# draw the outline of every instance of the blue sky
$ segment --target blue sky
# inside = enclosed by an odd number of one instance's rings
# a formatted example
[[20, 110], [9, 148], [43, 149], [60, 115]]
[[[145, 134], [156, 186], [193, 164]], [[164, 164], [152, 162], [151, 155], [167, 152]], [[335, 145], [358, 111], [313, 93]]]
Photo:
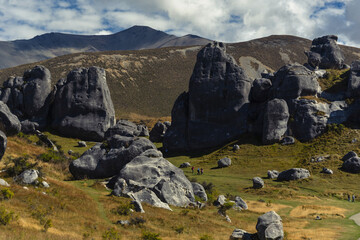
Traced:
[[339, 36], [339, 41], [351, 45], [360, 46], [360, 32], [356, 29], [360, 23], [360, 1], [356, 0], [251, 0], [113, 0], [61, 0], [57, 1], [45, 0], [0, 0], [0, 40], [28, 39], [47, 32], [58, 32], [82, 34], [109, 34], [117, 32], [135, 25], [144, 25], [176, 35], [194, 34], [215, 40], [230, 42], [244, 41], [275, 34], [286, 34], [299, 36], [311, 39], [322, 35], [335, 34]]

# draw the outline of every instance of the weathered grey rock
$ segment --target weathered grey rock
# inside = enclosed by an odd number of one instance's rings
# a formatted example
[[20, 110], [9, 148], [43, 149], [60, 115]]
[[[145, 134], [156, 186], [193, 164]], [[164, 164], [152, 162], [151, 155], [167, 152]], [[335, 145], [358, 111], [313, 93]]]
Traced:
[[[152, 142], [145, 138], [137, 138], [132, 140], [130, 145], [123, 145], [118, 148], [111, 148], [108, 152], [103, 144], [97, 144], [93, 147], [88, 150], [79, 158], [75, 160], [70, 164], [69, 169], [72, 174], [76, 179], [89, 178], [102, 178], [111, 177], [119, 173], [120, 170], [129, 162], [134, 158], [149, 149], [156, 149]], [[110, 138], [110, 143], [112, 142]], [[113, 136], [116, 137], [117, 135]]]
[[255, 79], [253, 82], [253, 84], [250, 93], [250, 101], [255, 102], [264, 102], [268, 99], [269, 91], [272, 86], [272, 83], [270, 79], [265, 78], [261, 78], [259, 79]]
[[128, 226], [130, 224], [129, 220], [119, 220], [115, 223], [122, 226]]
[[21, 184], [34, 184], [37, 180], [39, 176], [39, 172], [38, 171], [33, 169], [28, 169], [30, 170], [26, 170], [19, 175], [14, 178], [15, 181]]
[[40, 141], [44, 143], [47, 147], [51, 148], [53, 151], [58, 152], [58, 149], [56, 145], [44, 134], [39, 131], [40, 130], [35, 130], [35, 132]]
[[219, 168], [228, 167], [231, 165], [231, 159], [227, 157], [223, 158], [219, 160], [218, 161], [217, 163]]
[[193, 190], [195, 196], [198, 196], [201, 200], [206, 202], [208, 199], [206, 192], [204, 188], [201, 184], [195, 182], [191, 182]]
[[290, 136], [286, 136], [281, 139], [281, 144], [284, 145], [290, 145], [295, 144], [295, 140], [294, 137]]
[[342, 167], [343, 170], [348, 172], [355, 173], [360, 173], [360, 158], [356, 156], [357, 157], [353, 157], [343, 162]]
[[0, 186], [10, 187], [8, 186], [10, 186], [5, 180], [0, 178]]
[[42, 181], [41, 183], [44, 188], [50, 188], [50, 186], [46, 181]]
[[256, 227], [259, 240], [282, 240], [284, 239], [284, 235], [282, 221], [281, 217], [275, 212], [271, 211], [264, 214], [258, 218], [258, 221]]
[[199, 149], [217, 146], [227, 142], [239, 136], [247, 130], [247, 112], [252, 81], [248, 78], [243, 70], [238, 66], [233, 58], [226, 53], [225, 44], [213, 42], [204, 47], [197, 55], [197, 61], [192, 75], [190, 80], [188, 93], [183, 93], [176, 101], [172, 113], [172, 125], [165, 137], [164, 146], [170, 150], [184, 150], [174, 144], [178, 142], [180, 146], [192, 149]]
[[128, 137], [119, 135], [113, 135], [112, 137], [108, 138], [107, 142], [108, 142], [110, 148], [114, 148], [118, 149], [123, 147], [127, 148], [128, 147], [133, 143], [136, 138], [132, 137]]
[[166, 131], [168, 127], [167, 126], [166, 124], [159, 121], [154, 125], [154, 126], [150, 132], [150, 136], [149, 139], [153, 142], [162, 142]]
[[351, 151], [349, 152], [343, 156], [342, 161], [345, 161], [353, 157], [357, 157], [357, 154], [353, 151]]
[[74, 153], [73, 150], [69, 149], [68, 152], [69, 155], [72, 155]]
[[302, 99], [298, 100], [295, 100], [291, 103], [293, 104], [292, 110], [293, 120], [291, 123], [291, 128], [296, 138], [301, 141], [307, 141], [311, 140], [325, 132], [326, 128], [328, 122], [329, 112], [328, 104], [324, 103], [317, 103], [315, 100]]
[[251, 240], [251, 234], [247, 233], [245, 230], [239, 229], [235, 229], [231, 235], [230, 238], [230, 240]]
[[215, 199], [214, 205], [216, 206], [220, 206], [224, 205], [226, 201], [226, 197], [223, 195], [219, 195], [217, 199], [216, 201]]
[[148, 137], [149, 135], [149, 131], [147, 126], [141, 124], [137, 126], [137, 130], [139, 131], [139, 136]]
[[160, 200], [154, 192], [149, 189], [145, 188], [137, 192], [133, 193], [133, 199], [134, 199], [140, 202], [144, 202], [156, 207], [163, 208], [172, 211], [168, 204]]
[[186, 206], [195, 200], [191, 183], [189, 181], [184, 175], [183, 171], [173, 165], [168, 161], [161, 157], [161, 153], [157, 155], [154, 150], [147, 150], [139, 156], [133, 159], [122, 168], [117, 178], [121, 178], [125, 179], [130, 190], [135, 192], [139, 189], [144, 188], [155, 193], [164, 203], [166, 203], [177, 206]]
[[115, 135], [118, 135], [126, 137], [134, 137], [139, 136], [141, 132], [136, 124], [127, 120], [119, 120], [116, 124], [116, 125], [111, 127], [107, 130], [105, 134], [105, 138], [109, 138]]
[[239, 207], [244, 210], [247, 210], [248, 208], [247, 204], [246, 203], [240, 196], [236, 196], [235, 199], [235, 203], [234, 207]]
[[137, 200], [132, 201], [131, 203], [134, 207], [136, 212], [146, 213], [145, 212], [143, 209], [141, 202]]
[[264, 186], [264, 182], [262, 178], [258, 177], [255, 177], [252, 179], [253, 183], [253, 188], [258, 189], [263, 188]]
[[333, 170], [329, 169], [325, 167], [324, 167], [321, 172], [322, 173], [329, 174], [333, 174]]
[[78, 141], [78, 147], [87, 147], [87, 145], [85, 141]]
[[310, 177], [310, 173], [307, 169], [299, 168], [292, 168], [279, 173], [277, 180], [282, 181], [296, 180], [300, 179], [304, 179]]
[[349, 79], [348, 81], [347, 96], [351, 98], [358, 97], [360, 96], [360, 60], [355, 60], [351, 65]]
[[1, 130], [0, 132], [0, 160], [1, 160], [5, 153], [7, 145], [7, 138], [5, 134], [5, 132], [4, 134]]
[[112, 195], [114, 195], [120, 197], [129, 197], [129, 195], [128, 195], [130, 191], [126, 182], [125, 179], [121, 178], [115, 178], [115, 183], [113, 187]]
[[264, 116], [263, 127], [263, 133], [262, 140], [263, 144], [272, 144], [280, 141], [285, 133], [287, 129], [287, 125], [289, 117], [289, 113], [287, 104], [285, 100], [281, 99], [273, 99], [267, 103], [265, 110]]
[[322, 69], [340, 69], [344, 68], [344, 56], [340, 48], [337, 44], [338, 37], [334, 35], [329, 35], [317, 38], [312, 41], [312, 45], [310, 49], [310, 52], [306, 52], [308, 58], [308, 62], [312, 67], [316, 68], [318, 67]]
[[240, 150], [240, 146], [236, 144], [234, 146], [233, 144], [233, 149], [231, 150], [235, 151]]
[[316, 74], [305, 67], [304, 66], [295, 64], [296, 65], [286, 65], [282, 67], [276, 72], [275, 77], [271, 91], [270, 95], [275, 98], [286, 99], [284, 100], [294, 99], [301, 96], [315, 96], [320, 93], [321, 89], [317, 80]]
[[21, 121], [21, 131], [26, 134], [34, 134], [36, 130], [40, 129], [39, 128], [39, 124], [38, 123], [27, 120], [23, 120], [25, 121]]
[[226, 221], [230, 223], [231, 223], [231, 220], [229, 216], [227, 215], [226, 214], [225, 219]]
[[0, 130], [4, 132], [9, 136], [10, 135], [14, 135], [20, 132], [21, 130], [21, 124], [18, 118], [13, 114], [11, 112], [8, 107], [4, 102], [0, 101]]
[[188, 162], [185, 162], [183, 163], [178, 167], [183, 168], [187, 168], [191, 166], [192, 165]]
[[279, 173], [277, 170], [268, 170], [267, 174], [269, 179], [276, 179], [278, 177]]
[[52, 122], [51, 126], [65, 136], [79, 138], [84, 140], [101, 141], [104, 139], [104, 133], [115, 124], [115, 113], [109, 90], [106, 81], [105, 69], [96, 67], [81, 68], [71, 71], [68, 75], [66, 81], [62, 81], [56, 93], [52, 109]]

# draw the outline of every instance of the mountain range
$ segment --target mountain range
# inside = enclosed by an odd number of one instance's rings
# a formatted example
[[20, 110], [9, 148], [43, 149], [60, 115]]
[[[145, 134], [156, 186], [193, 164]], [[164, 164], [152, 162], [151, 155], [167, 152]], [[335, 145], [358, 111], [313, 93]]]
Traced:
[[179, 37], [144, 26], [133, 26], [133, 27], [111, 35], [79, 35], [59, 33], [49, 33], [38, 36], [28, 40], [0, 41], [0, 68], [6, 68], [28, 63], [39, 61], [71, 53], [122, 50], [129, 50], [148, 49], [177, 46], [203, 45], [209, 42], [210, 40], [193, 35], [187, 35]]

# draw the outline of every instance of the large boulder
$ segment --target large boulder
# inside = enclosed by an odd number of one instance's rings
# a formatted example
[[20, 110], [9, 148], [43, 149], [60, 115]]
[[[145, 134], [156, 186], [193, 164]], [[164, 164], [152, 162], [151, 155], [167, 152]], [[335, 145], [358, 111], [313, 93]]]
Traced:
[[284, 235], [282, 221], [281, 217], [275, 212], [271, 211], [264, 214], [258, 218], [258, 221], [256, 227], [257, 233], [259, 240], [280, 240], [284, 239]]
[[255, 189], [259, 189], [264, 187], [264, 182], [262, 178], [258, 177], [255, 177], [252, 179], [253, 183], [253, 188]]
[[320, 93], [321, 89], [317, 80], [316, 74], [312, 71], [301, 65], [296, 64], [292, 65], [289, 64], [282, 67], [276, 72], [274, 81], [273, 82], [273, 86], [270, 93], [271, 97], [279, 98], [288, 100], [297, 98], [301, 96], [315, 96]]
[[355, 60], [351, 65], [350, 69], [350, 73], [348, 81], [347, 95], [349, 98], [360, 97], [360, 60]]
[[268, 98], [269, 91], [272, 86], [272, 83], [270, 79], [264, 78], [254, 79], [253, 84], [250, 93], [250, 98], [251, 102], [265, 102]]
[[39, 171], [37, 170], [31, 169], [27, 169], [29, 170], [26, 170], [19, 175], [14, 178], [15, 181], [21, 184], [35, 184], [39, 176]]
[[246, 203], [240, 196], [236, 196], [235, 199], [235, 206], [233, 207], [238, 207], [244, 210], [247, 210], [248, 208], [247, 204]]
[[88, 150], [79, 158], [70, 163], [69, 169], [71, 173], [76, 179], [89, 178], [102, 178], [111, 177], [118, 174], [121, 169], [129, 162], [134, 158], [149, 149], [156, 149], [152, 142], [145, 138], [137, 138], [133, 139], [126, 144], [128, 138], [123, 141], [119, 140], [118, 134], [112, 137], [118, 139], [116, 145], [111, 138], [109, 143], [110, 149], [106, 149], [106, 146], [103, 144], [97, 144], [93, 147]]
[[11, 112], [8, 107], [4, 102], [0, 101], [0, 130], [4, 132], [8, 135], [14, 135], [20, 132], [21, 128], [21, 124], [18, 118], [13, 114]]
[[337, 44], [338, 37], [334, 35], [328, 35], [322, 37], [316, 38], [312, 41], [312, 45], [309, 52], [306, 52], [308, 58], [308, 62], [312, 67], [316, 68], [318, 67], [324, 69], [340, 69], [344, 68], [344, 56], [340, 48]]
[[162, 142], [166, 131], [167, 131], [167, 128], [170, 127], [170, 124], [166, 124], [159, 121], [154, 125], [154, 126], [150, 132], [149, 135], [149, 139], [153, 142]]
[[52, 122], [51, 126], [64, 136], [80, 138], [84, 140], [101, 141], [104, 139], [104, 133], [115, 124], [115, 113], [108, 86], [107, 87], [105, 70], [97, 67], [91, 67], [89, 68], [81, 68], [71, 71], [67, 76], [67, 80], [61, 80], [57, 85], [58, 87], [52, 108]]
[[5, 152], [7, 145], [7, 138], [5, 134], [5, 132], [4, 134], [1, 130], [0, 133], [0, 160], [1, 160], [5, 153]]
[[109, 128], [108, 129], [105, 133], [105, 137], [108, 138], [114, 135], [119, 135], [127, 137], [134, 137], [139, 136], [141, 132], [137, 125], [134, 123], [127, 120], [119, 120], [115, 125]]
[[292, 168], [279, 173], [277, 180], [280, 181], [286, 181], [303, 179], [308, 178], [310, 177], [310, 173], [307, 169], [299, 168]]
[[280, 141], [285, 133], [287, 129], [287, 125], [289, 117], [289, 113], [287, 104], [285, 100], [281, 99], [273, 99], [267, 103], [265, 110], [264, 116], [263, 127], [263, 133], [262, 140], [263, 144], [272, 144]]
[[220, 168], [229, 167], [231, 164], [231, 159], [227, 157], [225, 157], [223, 158], [219, 160], [218, 159], [217, 165], [218, 163], [218, 168]]
[[[247, 112], [249, 100], [249, 94], [252, 82], [231, 56], [226, 53], [225, 44], [215, 42], [207, 45], [198, 53], [196, 63], [189, 84], [189, 90], [188, 94], [182, 94], [182, 98], [178, 99], [176, 107], [180, 115], [179, 119], [186, 117], [185, 121], [172, 122], [171, 133], [165, 135], [166, 147], [170, 150], [178, 147], [171, 145], [176, 142], [179, 142], [191, 149], [202, 149], [217, 146], [227, 142], [235, 138], [247, 130]], [[175, 136], [177, 139], [176, 141], [168, 140], [167, 138]], [[181, 136], [184, 140], [178, 140]], [[179, 117], [171, 115], [176, 119]], [[181, 127], [177, 127], [178, 123]]]
[[357, 157], [358, 155], [355, 153], [357, 152], [351, 151], [349, 152], [343, 156], [344, 157], [340, 160], [345, 161], [353, 157]]
[[133, 159], [122, 168], [119, 175], [114, 178], [123, 179], [126, 181], [128, 195], [134, 195], [139, 201], [145, 201], [137, 197], [139, 191], [146, 191], [156, 196], [164, 203], [176, 206], [184, 207], [195, 201], [192, 185], [181, 170], [162, 157], [162, 153], [153, 149], [149, 149], [137, 157]]
[[348, 172], [355, 173], [360, 173], [360, 158], [356, 156], [351, 158], [343, 162], [342, 167], [343, 170]]

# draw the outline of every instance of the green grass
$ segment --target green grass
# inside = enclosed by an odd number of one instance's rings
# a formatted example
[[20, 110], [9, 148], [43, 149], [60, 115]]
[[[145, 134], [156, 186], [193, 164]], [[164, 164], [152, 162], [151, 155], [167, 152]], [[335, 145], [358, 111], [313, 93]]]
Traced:
[[347, 69], [343, 70], [327, 69], [327, 73], [326, 77], [323, 78], [319, 78], [319, 83], [321, 87], [322, 90], [330, 93], [334, 93], [343, 92], [347, 90], [347, 85], [350, 71]]

